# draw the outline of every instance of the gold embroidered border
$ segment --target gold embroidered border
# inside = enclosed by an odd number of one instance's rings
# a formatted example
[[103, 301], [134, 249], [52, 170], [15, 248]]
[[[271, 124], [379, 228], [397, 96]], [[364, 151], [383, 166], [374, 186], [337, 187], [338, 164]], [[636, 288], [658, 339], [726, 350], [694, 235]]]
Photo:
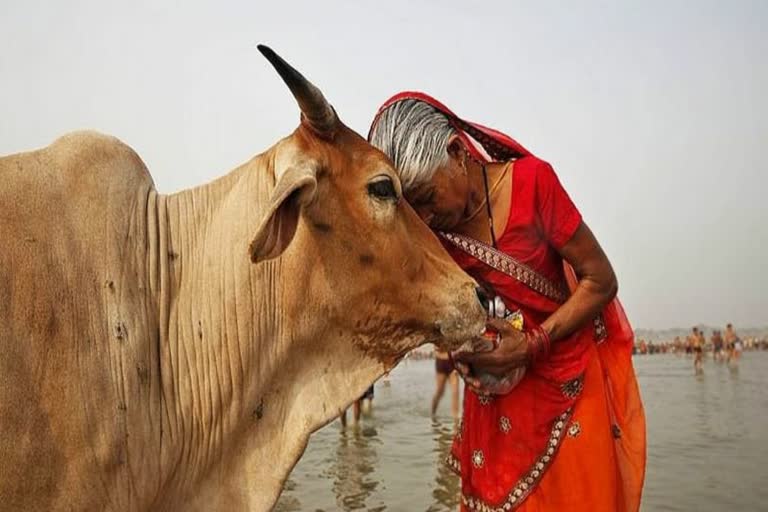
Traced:
[[559, 286], [554, 283], [526, 265], [516, 260], [510, 256], [486, 244], [465, 236], [453, 233], [439, 232], [439, 235], [450, 242], [458, 248], [493, 268], [519, 281], [535, 291], [558, 303], [564, 303], [568, 297], [568, 293], [564, 285]]
[[[546, 449], [525, 475], [520, 479], [507, 496], [504, 502], [498, 506], [492, 506], [480, 499], [469, 495], [462, 494], [462, 502], [471, 512], [508, 512], [520, 506], [537, 485], [544, 473], [551, 463], [567, 431], [566, 427], [572, 415], [572, 408], [569, 408], [554, 421]], [[460, 463], [451, 453], [447, 458], [446, 462], [450, 469], [461, 476]]]
[[[481, 261], [487, 265], [507, 275], [516, 279], [535, 291], [560, 304], [564, 303], [567, 299], [569, 294], [565, 286], [559, 286], [529, 267], [506, 254], [484, 243], [462, 235], [444, 232], [439, 232], [439, 235], [450, 242], [459, 249]], [[593, 319], [594, 337], [598, 344], [604, 341], [608, 336], [607, 330], [602, 313]]]

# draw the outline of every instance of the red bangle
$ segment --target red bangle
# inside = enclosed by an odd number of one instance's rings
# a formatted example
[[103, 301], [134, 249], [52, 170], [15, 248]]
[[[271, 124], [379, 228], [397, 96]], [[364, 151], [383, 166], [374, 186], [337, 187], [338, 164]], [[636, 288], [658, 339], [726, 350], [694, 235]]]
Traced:
[[550, 350], [551, 340], [549, 334], [540, 326], [536, 326], [528, 332], [527, 337], [528, 348], [528, 353], [531, 363], [536, 363], [546, 359]]

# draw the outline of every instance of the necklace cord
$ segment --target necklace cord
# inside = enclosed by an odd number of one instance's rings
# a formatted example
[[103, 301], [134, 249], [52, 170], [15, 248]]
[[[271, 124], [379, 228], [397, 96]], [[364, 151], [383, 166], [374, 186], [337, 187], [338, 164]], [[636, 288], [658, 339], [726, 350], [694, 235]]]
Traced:
[[[496, 190], [503, 182], [505, 177], [508, 172], [511, 165], [511, 162], [505, 166], [503, 171], [501, 175], [494, 184], [490, 186], [489, 196], [492, 196]], [[478, 214], [486, 208], [486, 204], [488, 199], [488, 195], [475, 210], [462, 221], [462, 223], [468, 222], [475, 218]], [[482, 167], [482, 164], [478, 163], [481, 167]]]
[[494, 225], [491, 206], [490, 201], [490, 192], [488, 182], [487, 169], [486, 164], [482, 164], [482, 168], [484, 187], [487, 211], [489, 222], [489, 226], [492, 245], [495, 248], [497, 248], [497, 242], [494, 229]]

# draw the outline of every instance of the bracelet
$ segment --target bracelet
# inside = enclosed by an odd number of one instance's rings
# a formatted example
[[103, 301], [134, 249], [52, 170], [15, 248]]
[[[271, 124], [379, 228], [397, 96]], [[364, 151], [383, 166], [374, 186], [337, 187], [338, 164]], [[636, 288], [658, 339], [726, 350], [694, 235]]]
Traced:
[[536, 326], [527, 333], [527, 350], [530, 362], [533, 364], [544, 360], [548, 355], [550, 350], [551, 340], [549, 334], [540, 326]]

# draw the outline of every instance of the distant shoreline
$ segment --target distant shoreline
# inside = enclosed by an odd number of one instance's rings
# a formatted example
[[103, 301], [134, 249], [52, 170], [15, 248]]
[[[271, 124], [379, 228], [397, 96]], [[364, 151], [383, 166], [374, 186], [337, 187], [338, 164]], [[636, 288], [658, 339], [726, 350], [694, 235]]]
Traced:
[[[714, 326], [703, 324], [699, 324], [688, 327], [679, 327], [663, 329], [655, 329], [639, 328], [634, 330], [636, 340], [643, 339], [647, 341], [667, 341], [672, 340], [676, 337], [684, 338], [689, 335], [694, 326], [704, 333], [705, 337], [709, 338], [714, 330], [724, 331], [725, 326]], [[759, 340], [768, 338], [768, 326], [760, 327], [741, 327], [735, 323], [734, 328], [737, 334], [742, 338], [755, 338]]]

